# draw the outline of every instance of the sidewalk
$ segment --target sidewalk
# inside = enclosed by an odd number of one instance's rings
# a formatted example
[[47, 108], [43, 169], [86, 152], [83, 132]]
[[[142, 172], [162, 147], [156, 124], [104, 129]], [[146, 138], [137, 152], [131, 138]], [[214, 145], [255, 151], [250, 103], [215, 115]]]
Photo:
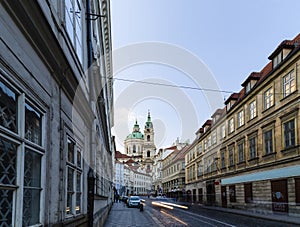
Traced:
[[255, 212], [247, 210], [236, 209], [230, 208], [226, 208], [215, 206], [207, 206], [200, 204], [196, 203], [184, 202], [179, 202], [179, 204], [183, 204], [188, 206], [199, 207], [206, 209], [219, 211], [220, 212], [229, 213], [233, 213], [241, 215], [246, 216], [254, 217], [267, 220], [271, 220], [275, 221], [289, 224], [298, 225], [300, 226], [300, 217], [292, 216], [290, 216], [286, 214], [272, 214], [268, 213], [258, 210]]
[[122, 202], [118, 202], [120, 203], [114, 203], [112, 207], [108, 217], [105, 223], [104, 227], [146, 227], [161, 226], [160, 222], [154, 217], [151, 217], [150, 213], [146, 211], [146, 208], [142, 213], [139, 209], [135, 208], [129, 208]]
[[[216, 207], [212, 206], [202, 206], [203, 208], [208, 209], [219, 211], [223, 212], [234, 213], [241, 215], [255, 217], [263, 219], [276, 221], [279, 222], [283, 222], [283, 223], [299, 225], [300, 227], [300, 217], [289, 216], [285, 214], [270, 214], [264, 213], [257, 211], [258, 212], [253, 212], [245, 210], [229, 208]], [[202, 205], [197, 205], [200, 206]]]

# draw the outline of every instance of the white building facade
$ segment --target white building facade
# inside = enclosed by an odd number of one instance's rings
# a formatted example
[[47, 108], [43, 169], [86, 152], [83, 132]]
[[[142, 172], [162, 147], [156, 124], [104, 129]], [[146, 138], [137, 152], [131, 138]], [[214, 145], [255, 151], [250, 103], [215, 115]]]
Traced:
[[110, 7], [109, 1], [73, 0], [9, 1], [0, 2], [0, 25], [1, 29], [0, 48], [0, 187], [0, 226], [75, 226], [102, 226], [111, 206], [114, 146], [114, 140], [111, 134], [113, 123], [113, 96], [111, 62]]

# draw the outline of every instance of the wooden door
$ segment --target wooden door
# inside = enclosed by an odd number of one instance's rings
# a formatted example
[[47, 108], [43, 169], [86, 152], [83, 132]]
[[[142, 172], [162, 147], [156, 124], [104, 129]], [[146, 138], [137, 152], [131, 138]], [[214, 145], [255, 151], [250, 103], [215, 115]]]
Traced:
[[226, 186], [222, 186], [221, 189], [222, 204], [222, 207], [227, 207], [227, 197], [226, 190]]
[[276, 181], [272, 181], [271, 183], [272, 199], [272, 210], [275, 212], [288, 212], [288, 198], [287, 181], [285, 180], [280, 180]]

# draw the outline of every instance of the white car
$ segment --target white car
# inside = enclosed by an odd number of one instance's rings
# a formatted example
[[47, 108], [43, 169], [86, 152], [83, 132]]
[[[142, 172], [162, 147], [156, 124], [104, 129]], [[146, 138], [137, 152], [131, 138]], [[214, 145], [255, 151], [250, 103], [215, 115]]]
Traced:
[[141, 205], [141, 200], [139, 196], [130, 196], [128, 200], [127, 206], [130, 207], [139, 207], [140, 203]]

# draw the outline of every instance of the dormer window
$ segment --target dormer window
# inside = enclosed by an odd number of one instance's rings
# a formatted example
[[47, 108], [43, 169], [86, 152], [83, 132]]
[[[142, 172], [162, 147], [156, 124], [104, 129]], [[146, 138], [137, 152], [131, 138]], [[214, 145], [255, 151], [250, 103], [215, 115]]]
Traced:
[[207, 120], [202, 127], [203, 129], [203, 133], [207, 132], [207, 130], [211, 127], [212, 121], [213, 120]]
[[226, 107], [226, 111], [229, 111], [231, 107], [235, 104], [238, 99], [239, 95], [239, 93], [233, 93], [225, 102]]
[[245, 89], [245, 92], [247, 95], [256, 84], [257, 82], [260, 78], [261, 74], [258, 72], [252, 72], [248, 77], [242, 84], [242, 85]]
[[231, 102], [229, 102], [226, 106], [227, 111], [230, 110], [231, 106]]
[[245, 89], [246, 89], [246, 93], [250, 93], [249, 92], [251, 89], [251, 82], [248, 82]]
[[293, 48], [297, 45], [297, 42], [293, 40], [284, 40], [275, 50], [268, 58], [268, 59], [272, 61], [273, 69], [277, 67], [289, 54]]
[[281, 51], [280, 50], [279, 54], [276, 55], [273, 59], [273, 69], [280, 63], [282, 62], [283, 58], [283, 52]]
[[213, 115], [211, 116], [212, 118], [212, 123], [215, 124], [219, 119], [223, 112], [223, 110], [221, 109], [217, 109]]

